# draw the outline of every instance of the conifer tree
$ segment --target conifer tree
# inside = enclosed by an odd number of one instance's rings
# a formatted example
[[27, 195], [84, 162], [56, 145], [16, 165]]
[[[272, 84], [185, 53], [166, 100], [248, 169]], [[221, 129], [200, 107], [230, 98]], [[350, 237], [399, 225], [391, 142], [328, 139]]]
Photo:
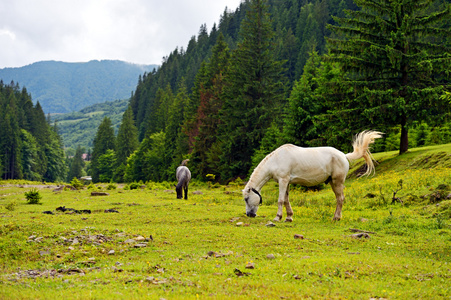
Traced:
[[51, 182], [54, 182], [66, 179], [67, 169], [64, 158], [65, 155], [63, 141], [61, 137], [58, 133], [58, 130], [56, 124], [52, 127], [49, 126], [50, 138], [50, 143], [46, 146], [45, 151], [48, 163], [46, 171], [43, 177], [44, 180]]
[[123, 114], [122, 122], [119, 128], [118, 133], [116, 140], [116, 156], [115, 163], [116, 169], [115, 176], [115, 180], [121, 182], [123, 181], [123, 176], [125, 171], [125, 167], [127, 163], [127, 159], [138, 147], [138, 131], [135, 124], [132, 111], [130, 106]]
[[93, 148], [91, 166], [91, 170], [92, 174], [91, 174], [93, 182], [98, 182], [100, 177], [100, 169], [99, 160], [100, 156], [104, 154], [109, 150], [114, 150], [116, 145], [115, 146], [115, 141], [114, 128], [113, 130], [111, 119], [106, 116], [102, 121], [98, 128], [96, 135], [93, 141]]
[[17, 115], [18, 109], [13, 89], [8, 89], [9, 94], [6, 98], [4, 113], [0, 115], [0, 126], [1, 130], [0, 139], [0, 146], [3, 169], [3, 179], [22, 179], [23, 177], [21, 161], [20, 144], [20, 135], [21, 133]]
[[226, 81], [225, 77], [229, 66], [230, 55], [230, 51], [224, 39], [224, 36], [220, 32], [217, 42], [212, 51], [212, 56], [208, 63], [204, 64], [198, 74], [196, 83], [191, 98], [197, 99], [194, 101], [196, 109], [194, 116], [185, 127], [188, 132], [189, 141], [192, 148], [193, 173], [202, 177], [210, 173], [214, 173], [217, 167], [218, 159], [209, 160], [208, 157], [212, 156], [212, 145], [216, 142], [217, 136], [217, 132], [220, 120], [219, 112], [223, 105], [224, 98], [223, 91]]
[[189, 100], [186, 88], [183, 81], [168, 113], [169, 117], [165, 132], [165, 149], [164, 162], [166, 171], [165, 178], [169, 179], [174, 177], [174, 173], [176, 168], [187, 154], [189, 151], [188, 138], [185, 132], [182, 131], [182, 126], [187, 116], [187, 109]]
[[[340, 24], [329, 27], [339, 38], [329, 38], [328, 42], [331, 53], [330, 59], [340, 63], [342, 71], [346, 72], [346, 80], [350, 87], [344, 101], [331, 102], [329, 106], [334, 109], [331, 124], [341, 124], [341, 128], [355, 128], [355, 131], [371, 127], [382, 131], [388, 127], [400, 126], [401, 132], [399, 152], [404, 154], [408, 149], [408, 130], [415, 120], [430, 120], [441, 115], [449, 106], [439, 99], [447, 85], [449, 85], [449, 70], [451, 69], [450, 46], [449, 42], [450, 32], [449, 28], [439, 28], [439, 22], [450, 15], [449, 3], [444, 10], [431, 13], [427, 10], [434, 0], [354, 0], [361, 10], [355, 11], [347, 11], [348, 18], [334, 18]], [[341, 131], [336, 126], [335, 131]]]
[[220, 159], [222, 168], [221, 173], [222, 180], [227, 180], [236, 176], [245, 176], [251, 165], [251, 157], [254, 151], [258, 148], [266, 130], [274, 119], [281, 118], [281, 114], [285, 104], [283, 100], [285, 95], [284, 90], [282, 62], [275, 60], [273, 40], [274, 33], [272, 27], [266, 4], [263, 0], [252, 0], [245, 19], [242, 23], [240, 31], [241, 41], [232, 55], [230, 70], [223, 109], [221, 111], [221, 125], [219, 142], [222, 153]]
[[77, 178], [77, 179], [83, 176], [83, 174], [84, 162], [82, 157], [83, 153], [83, 149], [79, 145], [76, 150], [75, 156], [74, 156], [72, 160], [67, 178], [67, 180], [69, 183], [72, 179]]

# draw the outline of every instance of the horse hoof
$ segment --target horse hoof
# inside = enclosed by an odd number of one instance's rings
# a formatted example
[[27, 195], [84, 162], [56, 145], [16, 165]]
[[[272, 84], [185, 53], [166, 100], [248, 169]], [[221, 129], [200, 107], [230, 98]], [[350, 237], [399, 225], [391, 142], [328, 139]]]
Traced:
[[335, 217], [334, 216], [333, 221], [340, 221], [341, 219], [341, 217]]
[[288, 218], [284, 221], [287, 222], [293, 222], [293, 220], [292, 219], [288, 219]]
[[277, 217], [273, 219], [274, 222], [278, 222], [282, 219], [278, 217]]

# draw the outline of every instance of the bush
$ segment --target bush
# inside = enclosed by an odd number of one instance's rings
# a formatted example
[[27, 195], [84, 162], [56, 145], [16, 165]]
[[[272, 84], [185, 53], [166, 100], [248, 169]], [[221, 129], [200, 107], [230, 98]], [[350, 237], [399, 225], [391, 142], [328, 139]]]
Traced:
[[137, 189], [141, 187], [141, 184], [136, 182], [131, 182], [133, 183], [129, 183], [125, 188], [124, 186], [124, 190], [132, 190]]
[[30, 190], [30, 191], [25, 193], [25, 196], [27, 200], [28, 205], [29, 204], [41, 204], [40, 201], [42, 198], [42, 197], [37, 189], [33, 188], [35, 189]]
[[106, 188], [108, 190], [113, 190], [117, 188], [117, 187], [114, 183], [110, 183]]
[[17, 205], [17, 202], [13, 201], [11, 201], [9, 202], [4, 205], [6, 209], [10, 211], [14, 211]]
[[70, 183], [72, 186], [78, 190], [83, 188], [83, 183], [81, 181], [74, 177]]

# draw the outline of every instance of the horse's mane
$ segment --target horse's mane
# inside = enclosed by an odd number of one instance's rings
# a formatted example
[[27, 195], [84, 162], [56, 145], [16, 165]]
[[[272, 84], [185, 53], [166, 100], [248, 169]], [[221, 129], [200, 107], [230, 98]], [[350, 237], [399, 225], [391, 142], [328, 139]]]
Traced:
[[[291, 144], [285, 144], [281, 146], [267, 155], [257, 166], [252, 173], [249, 179], [248, 184], [253, 183], [259, 175], [260, 172], [262, 168], [266, 165], [267, 161], [271, 158], [276, 154], [277, 150], [284, 148], [289, 148], [296, 147], [295, 145]], [[253, 184], [252, 187], [254, 187]]]

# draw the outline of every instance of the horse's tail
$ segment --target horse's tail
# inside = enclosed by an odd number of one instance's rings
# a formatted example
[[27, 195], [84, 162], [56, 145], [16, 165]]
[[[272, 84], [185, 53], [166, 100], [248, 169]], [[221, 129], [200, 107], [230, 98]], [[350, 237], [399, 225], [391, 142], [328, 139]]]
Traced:
[[370, 144], [372, 144], [376, 138], [381, 138], [383, 133], [376, 131], [363, 131], [355, 136], [353, 142], [353, 152], [346, 154], [347, 160], [355, 160], [359, 159], [363, 157], [365, 159], [367, 166], [367, 171], [362, 175], [370, 175], [375, 169], [372, 156], [369, 149]]

